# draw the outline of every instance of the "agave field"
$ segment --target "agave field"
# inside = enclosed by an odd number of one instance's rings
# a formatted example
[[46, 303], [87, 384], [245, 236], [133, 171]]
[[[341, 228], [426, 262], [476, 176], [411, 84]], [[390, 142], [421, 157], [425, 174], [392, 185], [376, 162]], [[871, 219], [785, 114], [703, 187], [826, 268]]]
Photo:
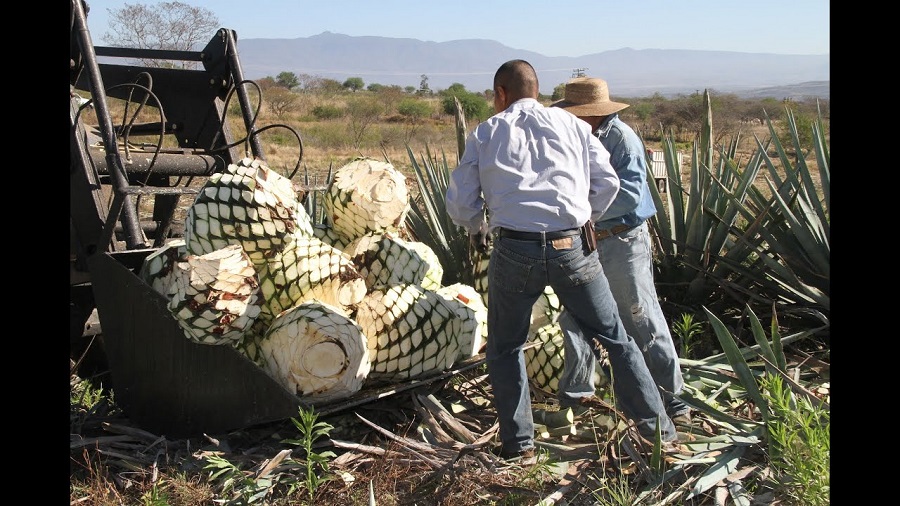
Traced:
[[[298, 397], [298, 413], [286, 421], [176, 440], [135, 427], [115, 403], [115, 390], [72, 374], [70, 404], [70, 503], [91, 505], [336, 504], [361, 505], [665, 505], [821, 505], [830, 504], [830, 153], [823, 119], [812, 125], [813, 146], [804, 146], [788, 111], [788, 142], [783, 144], [770, 120], [770, 136], [756, 139], [757, 149], [747, 161], [736, 155], [737, 140], [715, 147], [710, 113], [691, 152], [686, 176], [677, 167], [674, 141], [663, 139], [669, 173], [666, 194], [652, 185], [659, 213], [653, 219], [658, 290], [678, 342], [686, 387], [682, 397], [694, 410], [674, 449], [641, 437], [617, 408], [608, 380], [598, 366], [600, 406], [581, 412], [560, 408], [554, 396], [564, 357], [558, 319], [561, 308], [549, 289], [534, 307], [526, 360], [531, 381], [538, 453], [536, 461], [504, 461], [491, 452], [497, 444], [497, 423], [484, 361], [487, 255], [470, 251], [466, 234], [448, 222], [443, 200], [455, 158], [426, 149], [421, 156], [406, 148], [413, 175], [404, 177], [387, 160], [358, 156], [327, 175], [324, 189], [296, 192], [299, 179], [282, 176], [259, 160], [247, 159], [208, 179], [185, 214], [185, 235], [147, 258], [139, 275], [165, 298], [185, 337], [201, 346], [232, 346]], [[457, 106], [458, 150], [468, 128]]]

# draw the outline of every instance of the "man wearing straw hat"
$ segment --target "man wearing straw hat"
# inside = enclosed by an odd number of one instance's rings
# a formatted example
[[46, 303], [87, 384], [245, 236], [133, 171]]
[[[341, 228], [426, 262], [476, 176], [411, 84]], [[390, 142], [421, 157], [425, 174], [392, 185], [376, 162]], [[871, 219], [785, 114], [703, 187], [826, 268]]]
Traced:
[[483, 243], [487, 230], [495, 235], [488, 271], [488, 335], [486, 359], [499, 426], [500, 457], [526, 459], [534, 458], [534, 424], [523, 349], [527, 341], [532, 307], [549, 285], [583, 331], [579, 336], [596, 355], [605, 347], [618, 380], [612, 384], [625, 414], [635, 422], [642, 436], [653, 439], [658, 430], [664, 442], [676, 440], [675, 425], [665, 412], [663, 401], [635, 342], [625, 331], [596, 254], [592, 222], [600, 218], [614, 200], [618, 187], [618, 178], [601, 143], [592, 134], [587, 125], [561, 110], [543, 106], [537, 101], [539, 86], [534, 68], [525, 60], [510, 60], [499, 67], [494, 77], [494, 116], [478, 124], [468, 136], [458, 166], [451, 172], [446, 197], [446, 210], [454, 223], [466, 229], [475, 243]]
[[[675, 346], [659, 302], [654, 283], [650, 233], [646, 221], [656, 213], [647, 178], [648, 170], [644, 146], [640, 137], [617, 114], [630, 105], [610, 100], [607, 82], [603, 79], [583, 77], [572, 79], [565, 85], [565, 98], [550, 105], [566, 110], [586, 122], [610, 154], [610, 161], [620, 180], [620, 189], [614, 201], [601, 218], [594, 223], [599, 257], [617, 305], [619, 314], [627, 332], [638, 344], [656, 384], [661, 387], [667, 414], [679, 425], [690, 425], [690, 408], [677, 397], [682, 392], [684, 383]], [[564, 336], [565, 365], [559, 382], [558, 395], [562, 406], [589, 406], [595, 391], [593, 354], [581, 335], [581, 329], [565, 310], [559, 320]]]

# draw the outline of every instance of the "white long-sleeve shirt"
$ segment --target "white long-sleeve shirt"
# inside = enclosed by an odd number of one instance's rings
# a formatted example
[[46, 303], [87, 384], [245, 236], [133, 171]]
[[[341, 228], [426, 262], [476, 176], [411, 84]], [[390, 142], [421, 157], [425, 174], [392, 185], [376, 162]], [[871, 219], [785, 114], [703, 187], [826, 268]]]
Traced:
[[451, 220], [471, 233], [477, 233], [483, 221], [485, 204], [489, 212], [489, 229], [503, 228], [532, 232], [566, 230], [579, 227], [589, 220], [597, 221], [612, 203], [619, 189], [619, 179], [609, 160], [609, 153], [592, 133], [589, 125], [563, 109], [545, 107], [535, 99], [525, 98], [514, 102], [505, 110], [480, 123], [467, 138], [463, 155], [458, 165], [452, 172], [446, 196], [446, 208]]

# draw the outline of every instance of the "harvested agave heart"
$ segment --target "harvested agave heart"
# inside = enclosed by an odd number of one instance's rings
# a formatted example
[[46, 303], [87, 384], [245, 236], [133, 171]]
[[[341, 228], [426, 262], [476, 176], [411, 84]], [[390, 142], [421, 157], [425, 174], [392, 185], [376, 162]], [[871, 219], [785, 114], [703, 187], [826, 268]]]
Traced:
[[393, 381], [415, 378], [425, 374], [443, 371], [452, 367], [459, 355], [459, 339], [463, 324], [453, 307], [441, 296], [416, 284], [402, 284], [375, 288], [364, 297], [357, 310], [356, 319], [366, 334], [372, 367], [369, 377], [374, 380]]
[[344, 251], [352, 260], [366, 280], [366, 285], [370, 289], [380, 285], [390, 285], [411, 283], [418, 284], [427, 289], [439, 289], [444, 270], [434, 251], [424, 243], [401, 239], [397, 233], [386, 231], [384, 232], [370, 232], [350, 243]]
[[315, 301], [309, 301], [300, 304], [278, 315], [262, 339], [257, 342], [259, 352], [263, 357], [264, 368], [285, 387], [310, 402], [338, 400], [353, 394], [362, 388], [371, 367], [366, 339], [359, 325], [333, 306]]
[[463, 360], [474, 356], [480, 352], [486, 340], [487, 332], [487, 310], [482, 301], [480, 294], [473, 287], [460, 283], [436, 289], [435, 292], [446, 300], [450, 306], [454, 308], [462, 323], [459, 341], [459, 359]]
[[176, 263], [169, 289], [170, 297], [168, 308], [175, 317], [188, 339], [203, 344], [221, 345], [237, 343], [258, 318], [262, 301], [259, 296], [259, 286], [255, 269], [247, 256], [239, 245], [232, 245], [204, 255], [188, 255], [186, 261]]
[[258, 271], [258, 275], [263, 303], [261, 319], [269, 323], [281, 312], [289, 309], [300, 303], [314, 299], [332, 305], [347, 315], [351, 315], [366, 293], [365, 281], [350, 258], [343, 252], [325, 243], [313, 236], [297, 238], [280, 251], [267, 258]]
[[311, 221], [302, 204], [298, 201], [291, 181], [270, 169], [261, 160], [246, 158], [235, 164], [229, 165], [225, 171], [211, 175], [200, 191], [187, 213], [184, 236], [188, 253], [199, 255], [206, 254], [232, 244], [240, 244], [257, 267], [269, 256], [281, 250], [297, 236], [313, 236]]
[[324, 204], [328, 225], [344, 242], [348, 243], [370, 232], [397, 231], [404, 227], [406, 217], [410, 210], [409, 194], [405, 176], [390, 164], [369, 158], [364, 157], [355, 159], [337, 170], [325, 193]]

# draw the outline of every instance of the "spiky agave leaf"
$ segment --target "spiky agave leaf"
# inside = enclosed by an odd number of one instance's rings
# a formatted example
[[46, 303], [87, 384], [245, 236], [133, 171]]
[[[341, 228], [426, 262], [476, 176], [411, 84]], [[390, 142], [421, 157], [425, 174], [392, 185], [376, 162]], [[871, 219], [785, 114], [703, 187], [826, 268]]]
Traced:
[[198, 343], [219, 345], [236, 343], [256, 320], [260, 313], [259, 285], [255, 269], [249, 258], [239, 245], [231, 245], [204, 255], [188, 255], [187, 260], [175, 264], [170, 290], [172, 294], [168, 307], [189, 339]]
[[443, 297], [416, 284], [405, 284], [377, 287], [368, 293], [358, 307], [356, 318], [367, 337], [372, 368], [368, 377], [375, 380], [396, 381], [419, 377], [424, 374], [446, 370], [453, 366], [459, 354], [458, 346], [462, 323], [454, 308], [449, 305]]
[[261, 160], [245, 158], [208, 178], [187, 213], [184, 236], [189, 254], [201, 255], [212, 252], [231, 244], [240, 244], [257, 267], [269, 256], [279, 251], [296, 236], [313, 236], [310, 219], [301, 203], [297, 199], [291, 181], [272, 170]]
[[353, 261], [360, 273], [365, 277], [367, 287], [371, 289], [379, 285], [418, 284], [427, 289], [439, 288], [443, 273], [443, 269], [433, 251], [425, 244], [400, 238], [397, 233], [389, 231], [382, 232], [369, 232], [348, 244], [344, 251]]
[[391, 164], [362, 156], [337, 169], [325, 193], [323, 205], [326, 211], [327, 224], [341, 237], [348, 242], [356, 239], [370, 232], [397, 231], [402, 228], [410, 208], [408, 189], [405, 176]]
[[452, 165], [444, 157], [439, 161], [426, 145], [426, 155], [422, 157], [421, 164], [414, 155], [407, 145], [407, 150], [416, 178], [418, 194], [410, 198], [410, 210], [406, 222], [406, 228], [414, 240], [427, 244], [436, 254], [445, 270], [445, 284], [451, 284], [459, 282], [472, 285], [472, 268], [468, 236], [464, 229], [453, 223], [446, 211], [446, 193], [449, 183]]
[[171, 296], [169, 292], [176, 262], [187, 261], [187, 251], [184, 240], [177, 239], [171, 241], [145, 258], [143, 263], [139, 272], [139, 277], [149, 284], [154, 290], [163, 295], [168, 299]]
[[310, 402], [330, 401], [345, 398], [359, 391], [367, 378], [371, 366], [366, 338], [360, 326], [336, 307], [317, 301], [306, 301], [280, 314], [271, 325], [263, 338], [258, 343], [259, 349], [264, 358], [265, 369], [288, 389]]
[[452, 222], [446, 210], [446, 193], [449, 185], [451, 170], [462, 156], [468, 131], [465, 118], [465, 112], [458, 99], [454, 101], [456, 124], [457, 152], [454, 161], [448, 161], [446, 154], [442, 150], [440, 158], [425, 144], [426, 153], [419, 161], [407, 144], [406, 148], [417, 183], [418, 195], [411, 199], [411, 210], [407, 217], [407, 227], [414, 240], [427, 244], [437, 255], [445, 270], [443, 284], [461, 283], [475, 287], [483, 296], [483, 301], [486, 305], [486, 285], [481, 287], [473, 276], [477, 276], [478, 272], [474, 267], [477, 257], [469, 243], [467, 231]]
[[357, 304], [362, 300], [367, 290], [364, 279], [348, 255], [312, 236], [299, 236], [279, 252], [269, 257], [258, 272], [261, 293], [263, 301], [261, 318], [270, 323], [278, 314], [303, 302], [315, 299], [338, 308], [347, 315], [352, 315]]
[[455, 310], [462, 322], [462, 326], [459, 341], [459, 360], [470, 358], [480, 353], [487, 337], [487, 307], [482, 303], [481, 297], [473, 287], [461, 283], [457, 283], [452, 285], [438, 288], [435, 293], [444, 297]]

